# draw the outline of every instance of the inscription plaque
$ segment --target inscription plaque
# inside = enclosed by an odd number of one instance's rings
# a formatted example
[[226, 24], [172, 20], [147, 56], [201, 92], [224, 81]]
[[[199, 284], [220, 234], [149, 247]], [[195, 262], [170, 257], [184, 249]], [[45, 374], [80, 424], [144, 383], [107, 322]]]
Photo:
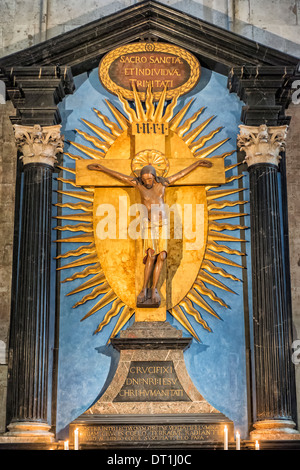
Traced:
[[194, 424], [176, 424], [170, 425], [166, 424], [156, 425], [105, 425], [101, 427], [95, 426], [91, 426], [85, 430], [84, 440], [91, 441], [115, 442], [122, 441], [177, 441], [205, 441], [209, 440], [214, 441], [222, 440], [223, 436], [223, 429], [220, 425]]
[[134, 446], [138, 443], [142, 446], [144, 444], [150, 448], [159, 444], [176, 442], [179, 447], [183, 447], [187, 445], [196, 447], [203, 443], [212, 442], [223, 444], [224, 436], [224, 425], [226, 424], [228, 428], [228, 437], [229, 441], [233, 440], [234, 434], [233, 423], [220, 413], [211, 413], [199, 415], [169, 415], [165, 417], [161, 415], [130, 415], [122, 416], [98, 415], [90, 415], [81, 417], [71, 424], [70, 429], [70, 435], [73, 436], [74, 430], [78, 427], [80, 443], [82, 448], [90, 446], [102, 446], [106, 447], [123, 446], [127, 448]]
[[113, 401], [116, 402], [125, 402], [164, 401], [191, 401], [182, 386], [177, 376], [174, 366], [173, 361], [132, 361], [130, 364], [128, 374], [122, 387], [118, 394]]
[[182, 48], [170, 44], [162, 43], [141, 42], [128, 44], [112, 50], [103, 57], [99, 65], [99, 77], [101, 82], [111, 93], [120, 94], [127, 99], [134, 100], [134, 88], [144, 102], [147, 88], [151, 86], [154, 100], [158, 101], [162, 91], [166, 88], [166, 99], [171, 99], [175, 96], [186, 94], [198, 83], [200, 76], [200, 64], [194, 55]]

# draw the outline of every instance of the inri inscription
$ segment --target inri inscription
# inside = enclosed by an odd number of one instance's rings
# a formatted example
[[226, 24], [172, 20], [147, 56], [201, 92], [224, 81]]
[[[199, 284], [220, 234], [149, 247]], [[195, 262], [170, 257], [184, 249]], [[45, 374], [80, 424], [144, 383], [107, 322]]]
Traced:
[[173, 361], [131, 361], [127, 377], [120, 391], [113, 401], [118, 402], [134, 402], [157, 401], [190, 401], [190, 399], [184, 390], [177, 376], [174, 366]]

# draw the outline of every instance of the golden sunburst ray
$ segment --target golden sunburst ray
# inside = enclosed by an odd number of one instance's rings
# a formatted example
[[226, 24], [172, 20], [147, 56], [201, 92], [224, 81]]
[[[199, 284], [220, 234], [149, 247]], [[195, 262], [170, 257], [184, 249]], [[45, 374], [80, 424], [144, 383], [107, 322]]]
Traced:
[[227, 151], [220, 155], [215, 156], [215, 158], [219, 158], [224, 160], [229, 156], [230, 156], [236, 152], [236, 150], [231, 150], [233, 151]]
[[61, 259], [70, 257], [75, 256], [80, 256], [83, 254], [87, 254], [96, 253], [95, 245], [93, 243], [88, 246], [82, 246], [74, 250], [71, 250], [65, 253], [59, 255], [54, 258], [55, 259]]
[[198, 136], [205, 128], [214, 118], [216, 116], [212, 116], [207, 119], [207, 120], [200, 124], [194, 129], [192, 130], [187, 134], [183, 137], [184, 142], [189, 146]]
[[236, 230], [244, 230], [248, 228], [249, 227], [241, 225], [235, 224], [222, 223], [214, 222], [210, 222], [209, 227], [210, 230], [220, 231], [227, 230], [231, 231]]
[[[204, 106], [197, 111], [180, 126], [177, 128], [176, 132], [179, 137], [182, 137], [185, 133], [189, 131], [191, 126], [198, 118], [203, 112], [206, 108]], [[214, 118], [212, 117], [207, 120], [207, 124]], [[202, 130], [203, 130], [205, 126], [204, 125]]]
[[126, 113], [128, 117], [129, 122], [132, 123], [136, 121], [136, 113], [134, 109], [130, 107], [129, 103], [119, 92], [118, 94], [118, 98], [122, 105], [124, 110]]
[[105, 315], [105, 316], [103, 320], [98, 326], [94, 333], [99, 333], [102, 329], [105, 326], [109, 323], [114, 316], [118, 315], [122, 307], [124, 307], [125, 304], [118, 298], [114, 300], [110, 309]]
[[200, 269], [199, 274], [198, 272], [197, 280], [208, 283], [209, 284], [231, 293], [234, 294], [236, 293], [224, 284], [216, 279], [212, 275], [205, 272]]
[[187, 102], [185, 106], [181, 108], [174, 117], [170, 120], [169, 125], [170, 129], [174, 131], [176, 131], [177, 128], [187, 112], [189, 108], [194, 100], [195, 99], [192, 99], [188, 102]]
[[208, 202], [208, 210], [211, 211], [211, 209], [223, 209], [226, 207], [233, 207], [237, 205], [243, 205], [249, 202], [245, 200], [233, 200], [235, 201], [228, 200], [224, 200], [222, 201], [218, 201]]
[[200, 340], [194, 329], [187, 318], [185, 313], [184, 313], [179, 305], [177, 305], [171, 309], [171, 313], [174, 318], [193, 336], [196, 340], [200, 342]]
[[225, 179], [225, 184], [228, 184], [234, 181], [239, 180], [245, 177], [245, 174], [239, 174], [241, 175], [236, 175], [229, 177]]
[[225, 172], [229, 171], [241, 165], [242, 163], [243, 162], [239, 162], [234, 164], [226, 166], [225, 167]]
[[95, 274], [99, 274], [101, 271], [101, 267], [100, 263], [96, 263], [96, 264], [92, 266], [88, 266], [83, 270], [79, 272], [77, 272], [61, 281], [63, 283], [69, 282], [73, 281], [77, 279], [81, 279], [89, 276]]
[[186, 297], [200, 307], [205, 310], [212, 315], [219, 319], [221, 319], [220, 317], [214, 310], [199, 294], [196, 290], [195, 291], [194, 285], [191, 290], [189, 292]]
[[203, 282], [198, 280], [197, 282], [196, 280], [193, 286], [196, 291], [200, 294], [208, 296], [210, 299], [214, 301], [219, 303], [220, 305], [224, 307], [229, 308], [227, 304], [215, 294], [212, 290], [207, 288]]
[[217, 241], [236, 242], [244, 242], [244, 239], [222, 233], [223, 232], [217, 232], [210, 230], [208, 232], [208, 236], [207, 238], [208, 242], [213, 241]]
[[72, 225], [68, 225], [58, 226], [53, 229], [55, 230], [61, 231], [84, 232], [88, 232], [93, 233], [93, 224], [76, 224]]
[[221, 146], [223, 145], [230, 140], [230, 138], [226, 138], [221, 141], [211, 145], [199, 151], [194, 154], [195, 157], [200, 159], [205, 158], [212, 153]]
[[64, 152], [64, 156], [65, 155], [70, 158], [74, 160], [81, 160], [84, 158], [78, 155], [75, 155], [68, 152]]
[[104, 146], [103, 144], [103, 149], [105, 149], [105, 151], [101, 151], [93, 149], [92, 149], [89, 147], [83, 145], [76, 142], [70, 142], [71, 145], [75, 147], [86, 155], [92, 158], [93, 159], [101, 159], [105, 157], [106, 149], [107, 151], [107, 147], [106, 145]]
[[80, 199], [84, 201], [93, 202], [94, 198], [94, 196], [90, 194], [85, 193], [82, 191], [73, 191], [57, 190], [58, 193], [63, 195], [72, 197], [78, 199]]
[[248, 214], [248, 213], [233, 212], [225, 211], [214, 211], [210, 210], [208, 215], [209, 219], [209, 221], [213, 220], [228, 219], [240, 217], [249, 215]]
[[[106, 153], [110, 146], [109, 144], [103, 141], [102, 141], [96, 137], [90, 135], [83, 131], [79, 129], [75, 129], [77, 133], [83, 137], [83, 138], [89, 142], [90, 142], [97, 148]], [[73, 144], [74, 143], [71, 143], [75, 146], [77, 146]]]
[[130, 319], [133, 315], [135, 312], [135, 310], [126, 305], [125, 305], [121, 313], [120, 314], [118, 319], [112, 332], [108, 341], [109, 344], [111, 338], [114, 338], [117, 334]]
[[57, 165], [57, 169], [58, 168], [63, 171], [65, 171], [71, 173], [75, 175], [76, 174], [76, 170], [72, 168], [66, 167], [61, 166]]
[[137, 92], [135, 83], [133, 83], [133, 91], [135, 103], [136, 111], [136, 118], [138, 118], [134, 120], [143, 121], [147, 120], [146, 119], [146, 115], [143, 108], [141, 101]]
[[167, 91], [167, 86], [165, 86], [163, 91], [161, 94], [153, 117], [154, 121], [160, 123], [162, 120], [163, 113], [165, 104], [165, 100]]
[[100, 274], [97, 273], [97, 274], [87, 281], [83, 283], [81, 283], [79, 287], [76, 288], [72, 291], [66, 294], [68, 296], [81, 292], [88, 289], [102, 284], [106, 282], [106, 280], [105, 276], [103, 272], [100, 272]]
[[82, 118], [82, 122], [87, 126], [96, 134], [102, 139], [110, 146], [115, 142], [116, 138], [114, 135], [104, 130], [92, 123]]
[[118, 137], [122, 134], [123, 130], [124, 129], [120, 129], [118, 125], [111, 121], [104, 115], [98, 110], [95, 108], [93, 108], [93, 110], [102, 121], [107, 128], [110, 129], [111, 133], [116, 137]]
[[207, 260], [219, 263], [228, 265], [239, 268], [244, 268], [244, 266], [234, 262], [231, 260], [218, 254], [211, 251], [212, 250], [207, 249], [204, 256], [204, 259]]
[[86, 222], [91, 222], [93, 221], [93, 217], [92, 213], [85, 213], [83, 214], [76, 214], [55, 216], [54, 218], [60, 220], [60, 219], [67, 220], [77, 221]]
[[74, 304], [73, 308], [77, 308], [78, 306], [83, 304], [90, 300], [92, 300], [99, 296], [101, 294], [105, 294], [110, 291], [110, 287], [108, 283], [106, 281], [99, 286], [96, 286], [91, 293], [86, 295], [80, 300]]
[[56, 240], [55, 241], [55, 242], [62, 243], [93, 243], [94, 241], [94, 235], [89, 233], [85, 234], [79, 235], [76, 235], [65, 238], [60, 238]]
[[88, 212], [92, 214], [93, 212], [93, 204], [83, 203], [56, 203], [55, 206], [62, 208], [68, 208], [72, 210], [80, 210]]
[[207, 194], [207, 200], [209, 201], [213, 199], [217, 199], [230, 195], [241, 192], [245, 190], [245, 188], [233, 188], [235, 189], [224, 190], [224, 189], [212, 191], [209, 191]]
[[241, 279], [240, 279], [233, 275], [225, 271], [223, 268], [217, 267], [211, 262], [206, 260], [205, 259], [202, 263], [201, 268], [201, 272], [204, 270], [206, 270], [211, 273], [213, 274], [217, 274], [225, 278], [228, 278], [232, 280], [241, 282]]
[[192, 153], [194, 153], [201, 148], [218, 133], [224, 128], [222, 127], [221, 126], [216, 129], [213, 130], [205, 136], [202, 137], [197, 140], [197, 141], [190, 145], [190, 149]]
[[76, 267], [83, 266], [91, 264], [95, 264], [98, 260], [97, 254], [93, 254], [86, 256], [70, 263], [60, 267], [56, 269], [58, 270], [62, 270], [71, 268]]
[[152, 121], [154, 115], [155, 109], [153, 101], [153, 95], [150, 81], [147, 88], [147, 90], [145, 103], [146, 109], [146, 120]]
[[223, 252], [232, 255], [244, 256], [246, 254], [241, 251], [234, 249], [230, 248], [226, 245], [220, 245], [220, 244], [213, 241], [208, 241], [206, 247], [206, 249], [211, 250], [217, 252]]
[[179, 306], [185, 310], [189, 315], [193, 316], [196, 321], [207, 330], [211, 332], [211, 329], [207, 323], [202, 317], [199, 311], [195, 309], [193, 305], [191, 300], [194, 300], [186, 297], [179, 303]]
[[174, 110], [177, 104], [179, 95], [177, 93], [173, 98], [171, 102], [167, 107], [165, 112], [162, 118], [162, 122], [169, 122], [173, 115]]
[[113, 104], [108, 101], [110, 100], [105, 100], [105, 101], [113, 115], [119, 124], [123, 131], [127, 131], [129, 127], [129, 121]]
[[89, 317], [113, 301], [117, 298], [116, 294], [114, 293], [112, 289], [108, 289], [110, 290], [105, 294], [101, 298], [96, 304], [81, 320], [82, 321]]

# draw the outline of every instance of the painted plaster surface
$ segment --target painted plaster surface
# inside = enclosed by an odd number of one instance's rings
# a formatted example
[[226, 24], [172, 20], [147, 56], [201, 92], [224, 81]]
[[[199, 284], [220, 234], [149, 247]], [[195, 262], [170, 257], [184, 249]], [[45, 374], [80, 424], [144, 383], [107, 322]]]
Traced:
[[[231, 308], [219, 307], [218, 312], [221, 320], [201, 311], [213, 332], [204, 331], [191, 317], [192, 326], [197, 329], [201, 342], [193, 341], [191, 346], [184, 354], [187, 371], [200, 394], [216, 409], [228, 416], [243, 433], [247, 433], [246, 355], [245, 348], [244, 313], [242, 283], [229, 280], [225, 284], [237, 294], [216, 290], [216, 294], [224, 300]], [[99, 335], [92, 335], [109, 306], [80, 323], [87, 309], [86, 304], [72, 309], [77, 300], [76, 294], [72, 296], [65, 295], [80, 284], [80, 279], [73, 282], [71, 287], [66, 283], [61, 284], [60, 301], [61, 314], [60, 321], [60, 337], [57, 420], [58, 430], [62, 432], [68, 424], [91, 406], [104, 392], [111, 380], [118, 365], [119, 353], [110, 345], [106, 345], [110, 333], [114, 326], [113, 320]], [[207, 107], [203, 120], [214, 114], [215, 118], [209, 125], [208, 131], [219, 126], [224, 126], [219, 138], [232, 138], [222, 148], [222, 152], [234, 150], [242, 104], [236, 96], [229, 94], [226, 84], [226, 78], [218, 74], [203, 70], [200, 84], [188, 95], [181, 98], [178, 106], [182, 106], [192, 97], [196, 98], [189, 112], [191, 116], [201, 106]], [[91, 108], [95, 107], [112, 118], [104, 101], [107, 97], [120, 109], [117, 98], [107, 93], [100, 85], [96, 68], [89, 75], [85, 74], [76, 78], [76, 93], [68, 96], [60, 106], [63, 123], [62, 132], [67, 140], [83, 142], [80, 137], [74, 134], [74, 128], [83, 129], [82, 117], [97, 124], [97, 117]], [[230, 273], [241, 279], [241, 268], [227, 267]], [[236, 164], [236, 153], [226, 159], [226, 165]], [[181, 328], [174, 318], [168, 315], [167, 321], [177, 328]], [[73, 273], [69, 268], [68, 272], [60, 271], [62, 280]], [[240, 250], [240, 243], [232, 243], [231, 248]], [[233, 262], [241, 263], [240, 257], [232, 255]], [[239, 181], [233, 181], [228, 188], [237, 187]], [[61, 247], [66, 251], [73, 246]], [[187, 332], [183, 330], [183, 335], [188, 336]], [[68, 145], [66, 151], [72, 152]], [[238, 172], [236, 167], [233, 172]]]

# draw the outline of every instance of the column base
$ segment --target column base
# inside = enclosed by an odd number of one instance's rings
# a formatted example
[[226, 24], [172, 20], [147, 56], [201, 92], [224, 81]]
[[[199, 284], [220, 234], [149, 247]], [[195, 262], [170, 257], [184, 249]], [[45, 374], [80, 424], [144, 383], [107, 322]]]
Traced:
[[42, 442], [51, 443], [55, 441], [55, 437], [53, 433], [49, 432], [51, 426], [45, 423], [25, 421], [23, 422], [14, 422], [8, 425], [8, 430], [5, 434], [0, 437], [0, 443], [5, 442], [19, 442], [19, 443], [23, 442], [27, 443], [34, 442]]
[[250, 434], [251, 440], [300, 440], [300, 435], [299, 431], [295, 428], [296, 424], [291, 420], [262, 420], [264, 421], [259, 421], [254, 424], [254, 430]]

